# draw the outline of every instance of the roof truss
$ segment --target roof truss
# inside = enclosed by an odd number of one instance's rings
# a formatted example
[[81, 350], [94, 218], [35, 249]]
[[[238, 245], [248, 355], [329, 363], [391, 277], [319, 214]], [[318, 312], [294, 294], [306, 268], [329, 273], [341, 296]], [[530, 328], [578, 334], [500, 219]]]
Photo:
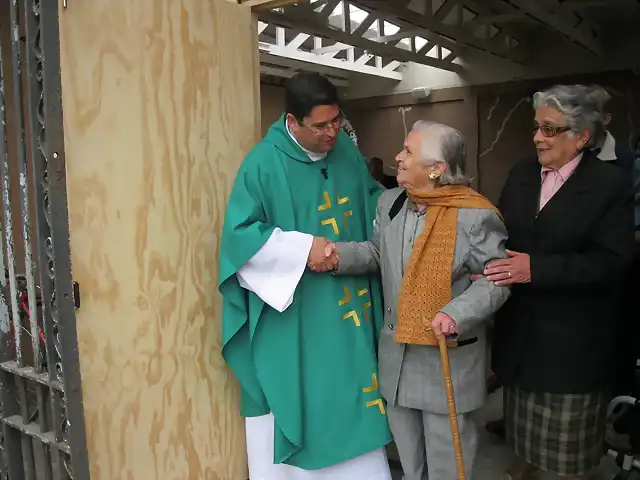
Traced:
[[[310, 33], [302, 33], [293, 27], [269, 23], [265, 21], [259, 21], [258, 29], [259, 35], [259, 47], [261, 54], [261, 73], [286, 77], [290, 77], [298, 70], [311, 70], [331, 76], [337, 85], [346, 82], [349, 72], [371, 75], [401, 81], [402, 75], [398, 70], [403, 63], [393, 60], [389, 60], [383, 57], [347, 44], [340, 44]], [[269, 18], [271, 14], [264, 14]]]
[[563, 35], [573, 42], [579, 45], [595, 55], [602, 55], [603, 51], [600, 41], [600, 34], [599, 29], [596, 24], [589, 21], [585, 16], [578, 13], [568, 5], [563, 5], [559, 0], [553, 0], [553, 9], [548, 10], [529, 0], [508, 0], [508, 3], [520, 10], [524, 14], [535, 20], [540, 24]]
[[[302, 44], [292, 43], [299, 51], [302, 47], [304, 59], [309, 58], [336, 66], [335, 60], [342, 62], [349, 70], [376, 75], [399, 79], [398, 68], [405, 62], [415, 62], [450, 71], [459, 72], [463, 70], [462, 66], [455, 61], [460, 50], [454, 41], [433, 34], [406, 22], [391, 21], [384, 15], [360, 6], [361, 0], [312, 0], [311, 1], [259, 13], [259, 17], [262, 23], [293, 31], [303, 31], [312, 38], [313, 48], [309, 49], [307, 39]], [[290, 41], [287, 35], [286, 42], [276, 40], [275, 47], [268, 47], [270, 52], [276, 50], [281, 53], [283, 48], [287, 49]], [[300, 52], [295, 52], [295, 57], [300, 58]], [[307, 54], [320, 55], [320, 59]], [[401, 3], [405, 0], [393, 0]]]
[[525, 44], [518, 32], [494, 24], [494, 20], [478, 25], [478, 18], [487, 12], [487, 0], [470, 1], [458, 0], [358, 0], [359, 5], [399, 25], [409, 28], [422, 30], [422, 36], [431, 35], [430, 39], [436, 42], [445, 40], [451, 45], [455, 45], [459, 52], [470, 48], [486, 52], [515, 63], [524, 63], [526, 59], [524, 48]]

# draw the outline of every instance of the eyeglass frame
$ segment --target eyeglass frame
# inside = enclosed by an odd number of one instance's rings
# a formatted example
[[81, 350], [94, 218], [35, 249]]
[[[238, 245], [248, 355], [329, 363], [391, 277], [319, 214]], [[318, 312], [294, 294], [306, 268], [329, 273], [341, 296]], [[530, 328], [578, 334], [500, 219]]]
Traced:
[[[539, 130], [543, 137], [548, 138], [552, 138], [562, 133], [570, 131], [571, 129], [570, 127], [564, 126], [559, 127], [550, 125], [537, 125], [533, 124], [533, 135], [535, 135]], [[544, 129], [548, 129], [546, 134]]]
[[328, 133], [331, 129], [337, 131], [341, 128], [342, 122], [344, 115], [342, 111], [340, 111], [337, 116], [327, 122], [321, 122], [325, 125], [306, 125], [302, 119], [296, 119], [300, 125], [308, 129], [312, 134], [317, 135], [324, 133]]

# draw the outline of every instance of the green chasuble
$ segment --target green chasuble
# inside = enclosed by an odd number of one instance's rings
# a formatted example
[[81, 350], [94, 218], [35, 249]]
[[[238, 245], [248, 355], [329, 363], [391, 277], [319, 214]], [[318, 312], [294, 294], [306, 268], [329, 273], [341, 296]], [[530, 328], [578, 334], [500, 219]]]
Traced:
[[306, 269], [297, 287], [292, 304], [282, 313], [265, 304], [258, 296], [240, 286], [236, 274], [268, 240], [275, 226], [284, 231], [297, 231], [338, 241], [367, 241], [372, 233], [379, 187], [370, 176], [362, 155], [347, 135], [340, 131], [335, 147], [324, 160], [313, 162], [288, 133], [284, 115], [271, 127], [266, 136], [248, 155], [240, 167], [230, 197], [222, 235], [220, 255], [219, 289], [223, 297], [223, 356], [242, 386], [241, 411], [243, 416], [252, 417], [273, 413], [275, 420], [274, 461], [310, 470], [323, 468], [365, 454], [390, 442], [385, 405], [378, 390], [377, 369], [377, 340], [382, 324], [382, 300], [378, 276], [336, 276]]

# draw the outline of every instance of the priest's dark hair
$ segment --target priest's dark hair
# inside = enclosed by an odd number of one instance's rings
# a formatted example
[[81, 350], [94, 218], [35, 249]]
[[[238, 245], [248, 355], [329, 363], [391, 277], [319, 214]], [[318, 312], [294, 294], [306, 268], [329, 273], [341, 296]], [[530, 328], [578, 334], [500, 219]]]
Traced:
[[285, 99], [286, 107], [286, 112], [292, 115], [299, 120], [310, 115], [314, 107], [322, 105], [339, 105], [339, 99], [336, 87], [325, 77], [319, 74], [310, 72], [300, 72], [288, 79], [285, 83], [285, 87], [286, 95]]

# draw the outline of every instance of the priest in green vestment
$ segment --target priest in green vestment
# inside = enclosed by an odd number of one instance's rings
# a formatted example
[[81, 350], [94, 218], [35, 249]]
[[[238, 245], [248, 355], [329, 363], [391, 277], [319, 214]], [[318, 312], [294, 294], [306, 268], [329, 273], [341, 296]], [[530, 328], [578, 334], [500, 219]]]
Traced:
[[385, 404], [377, 387], [377, 339], [383, 321], [380, 288], [377, 276], [335, 276], [313, 272], [306, 265], [329, 261], [324, 254], [327, 242], [366, 241], [372, 233], [379, 187], [369, 174], [365, 160], [347, 134], [339, 128], [342, 120], [336, 89], [328, 80], [318, 74], [300, 73], [286, 83], [286, 114], [273, 124], [264, 139], [253, 148], [240, 167], [229, 199], [220, 248], [219, 290], [223, 296], [223, 356], [242, 387], [241, 412], [245, 419], [251, 480], [391, 480], [383, 446], [391, 441]]

